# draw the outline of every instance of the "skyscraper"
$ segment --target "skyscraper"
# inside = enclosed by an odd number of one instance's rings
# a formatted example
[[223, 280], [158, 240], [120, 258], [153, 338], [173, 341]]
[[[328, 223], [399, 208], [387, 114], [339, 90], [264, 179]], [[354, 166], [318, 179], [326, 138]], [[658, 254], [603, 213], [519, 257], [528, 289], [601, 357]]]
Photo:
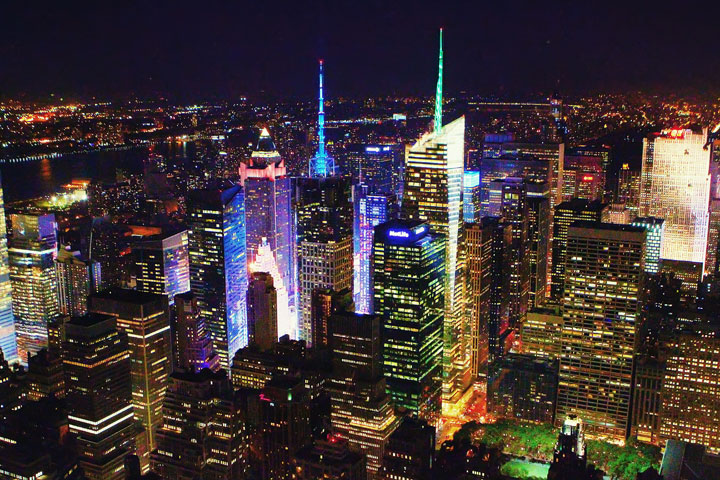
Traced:
[[661, 394], [662, 400], [660, 434], [662, 440], [670, 439], [688, 441], [706, 446], [710, 452], [716, 454], [720, 452], [720, 368], [720, 329], [716, 326], [705, 324], [684, 332], [673, 339], [670, 343], [670, 349]]
[[651, 216], [665, 219], [665, 230], [661, 254], [662, 259], [689, 261], [704, 264], [707, 246], [710, 191], [710, 149], [705, 149], [707, 131], [700, 132], [689, 129], [670, 129], [655, 134], [643, 140], [643, 158], [641, 179], [640, 210], [641, 216]]
[[280, 334], [290, 334], [294, 339], [297, 335], [297, 318], [298, 314], [295, 224], [292, 209], [293, 180], [287, 173], [285, 162], [279, 154], [267, 129], [263, 128], [256, 147], [247, 163], [240, 163], [240, 178], [245, 191], [245, 202], [247, 229], [246, 239], [248, 262], [248, 266], [251, 272], [266, 272], [272, 275], [278, 298], [278, 326]]
[[252, 274], [247, 294], [248, 324], [249, 343], [256, 345], [262, 350], [267, 350], [273, 347], [278, 339], [278, 307], [276, 290], [273, 285], [273, 279], [270, 274], [263, 272], [256, 272]]
[[621, 441], [625, 439], [629, 421], [636, 325], [640, 317], [644, 274], [643, 267], [646, 235], [643, 228], [624, 225], [590, 222], [576, 222], [568, 229], [563, 308], [563, 319], [556, 422], [560, 422], [570, 415], [578, 415], [586, 424], [589, 432]]
[[528, 208], [528, 232], [530, 275], [529, 298], [529, 308], [540, 306], [544, 304], [549, 294], [548, 284], [550, 263], [551, 232], [552, 214], [550, 209], [549, 190], [547, 183], [528, 183], [528, 194], [527, 198]]
[[375, 315], [363, 315], [350, 312], [342, 312], [331, 316], [330, 341], [333, 366], [328, 389], [331, 397], [331, 418], [333, 429], [343, 438], [347, 439], [351, 447], [367, 455], [367, 471], [369, 480], [376, 478], [383, 459], [385, 446], [390, 435], [396, 427], [396, 418], [390, 396], [386, 391], [386, 380], [382, 373], [382, 346], [380, 317]]
[[157, 449], [152, 453], [151, 468], [164, 479], [208, 478], [217, 479], [245, 478], [242, 445], [248, 445], [248, 439], [244, 435], [249, 425], [239, 413], [232, 387], [225, 371], [213, 372], [207, 369], [199, 372], [176, 372], [171, 375], [168, 390], [163, 403], [163, 420], [157, 432]]
[[665, 223], [663, 219], [651, 217], [639, 217], [631, 222], [631, 225], [645, 228], [647, 232], [647, 238], [645, 264], [645, 272], [651, 275], [658, 273], [660, 266], [660, 258], [665, 227]]
[[190, 292], [175, 296], [175, 319], [174, 338], [173, 342], [176, 346], [175, 353], [176, 358], [174, 362], [176, 369], [188, 372], [197, 372], [205, 368], [216, 371], [220, 368], [219, 358], [212, 348], [212, 342], [206, 327], [205, 320], [200, 314], [196, 296]]
[[444, 305], [444, 271], [445, 243], [442, 237], [430, 233], [428, 224], [422, 222], [395, 220], [376, 226], [373, 250], [373, 275], [375, 313], [382, 318], [383, 358], [383, 371], [387, 381], [387, 386], [396, 407], [405, 407], [413, 415], [434, 424], [441, 414], [442, 392], [442, 328]]
[[397, 194], [400, 187], [402, 163], [404, 151], [399, 144], [363, 144], [350, 144], [343, 149], [342, 158], [340, 169], [342, 175], [351, 175], [354, 184], [362, 183], [369, 186], [370, 193], [386, 195]]
[[444, 126], [442, 124], [442, 33], [441, 29], [438, 80], [433, 131], [422, 136], [409, 150], [406, 160], [405, 183], [402, 211], [403, 218], [427, 223], [434, 233], [441, 235], [445, 242], [445, 308], [443, 340], [443, 397], [448, 406], [455, 404], [470, 384], [469, 343], [467, 323], [464, 316], [464, 290], [463, 261], [460, 249], [463, 232], [462, 196], [464, 167], [464, 146], [465, 118], [461, 117]]
[[511, 255], [511, 263], [508, 267], [510, 272], [510, 328], [515, 329], [520, 327], [525, 319], [527, 314], [530, 286], [530, 269], [529, 206], [527, 200], [527, 185], [523, 179], [515, 177], [508, 177], [504, 179], [492, 181], [491, 186], [490, 210], [492, 215], [500, 216], [503, 221], [511, 225], [512, 232]]
[[352, 290], [353, 283], [352, 205], [349, 179], [336, 176], [298, 179], [297, 200], [298, 264], [301, 311], [300, 338], [312, 344], [313, 338], [311, 316], [312, 295], [315, 289], [329, 289], [337, 292], [347, 289]]
[[0, 348], [6, 361], [13, 362], [17, 360], [18, 356], [15, 326], [12, 308], [12, 289], [9, 270], [8, 245], [3, 192], [0, 179]]
[[101, 284], [101, 270], [100, 263], [92, 260], [84, 260], [79, 251], [73, 252], [62, 248], [57, 251], [56, 266], [59, 306], [60, 315], [81, 316], [87, 313], [87, 302], [88, 296], [99, 291]]
[[78, 462], [90, 480], [119, 480], [124, 478], [124, 459], [127, 454], [134, 453], [136, 432], [133, 412], [130, 373], [130, 355], [125, 334], [117, 331], [115, 318], [91, 313], [83, 317], [76, 317], [67, 323], [63, 357], [65, 376], [66, 397], [70, 432], [76, 435], [80, 454]]
[[590, 201], [583, 199], [575, 199], [568, 202], [563, 202], [555, 208], [553, 227], [552, 268], [552, 275], [551, 294], [553, 299], [559, 302], [562, 298], [564, 289], [567, 237], [567, 233], [570, 225], [576, 221], [590, 221], [601, 222], [603, 206], [599, 201]]
[[371, 285], [371, 273], [370, 269], [374, 227], [397, 216], [397, 200], [394, 194], [373, 194], [369, 185], [362, 183], [353, 186], [354, 222], [353, 232], [354, 256], [354, 296], [356, 312], [364, 314], [372, 313], [373, 309]]
[[53, 214], [39, 216], [35, 215], [16, 214], [11, 216], [13, 235], [9, 243], [9, 254], [10, 276], [12, 287], [13, 312], [15, 317], [18, 351], [21, 361], [26, 364], [30, 356], [48, 345], [47, 323], [59, 314], [55, 260], [57, 252], [57, 242], [55, 218]]
[[136, 420], [140, 422], [145, 429], [150, 450], [156, 447], [155, 433], [162, 420], [162, 402], [172, 368], [171, 336], [168, 315], [168, 301], [164, 294], [153, 294], [131, 290], [111, 289], [90, 296], [89, 307], [91, 312], [116, 317], [118, 330], [127, 334], [131, 363], [132, 403]]
[[463, 212], [464, 222], [478, 222], [481, 217], [481, 195], [480, 172], [476, 170], [467, 170], [464, 172], [463, 187]]
[[188, 251], [188, 234], [187, 229], [176, 233], [161, 234], [134, 244], [132, 248], [137, 270], [137, 290], [149, 293], [166, 295], [171, 306], [174, 301], [175, 295], [186, 292], [190, 290], [189, 258]]
[[481, 385], [487, 382], [488, 364], [509, 351], [514, 337], [510, 328], [510, 271], [508, 267], [512, 260], [512, 228], [510, 224], [501, 222], [499, 217], [484, 217], [479, 224], [467, 224], [466, 240], [468, 315], [470, 322], [471, 337], [472, 367], [475, 378]]
[[240, 186], [234, 185], [224, 189], [218, 188], [192, 191], [188, 194], [187, 220], [190, 231], [189, 240], [190, 272], [191, 291], [197, 296], [201, 315], [206, 321], [215, 352], [219, 355], [222, 368], [227, 369], [235, 351], [247, 344], [246, 295], [248, 281], [247, 270], [244, 190]]

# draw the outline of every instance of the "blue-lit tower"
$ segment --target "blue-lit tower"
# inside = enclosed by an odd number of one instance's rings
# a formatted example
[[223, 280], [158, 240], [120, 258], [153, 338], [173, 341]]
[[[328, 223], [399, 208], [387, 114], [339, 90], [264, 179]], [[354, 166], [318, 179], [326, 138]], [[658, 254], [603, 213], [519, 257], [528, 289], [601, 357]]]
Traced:
[[200, 315], [204, 317], [215, 351], [219, 354], [221, 367], [227, 369], [236, 351], [248, 344], [246, 308], [246, 295], [248, 284], [246, 245], [245, 201], [244, 190], [238, 184], [226, 187], [192, 191], [188, 196], [187, 216], [189, 229], [190, 283], [192, 293], [196, 295]]
[[7, 235], [3, 194], [2, 187], [0, 183], [0, 347], [6, 360], [10, 362], [16, 361], [18, 357], [14, 319], [12, 307], [11, 282], [9, 272], [9, 265]]
[[353, 229], [354, 264], [354, 297], [356, 313], [367, 314], [373, 313], [373, 296], [371, 286], [371, 259], [374, 227], [397, 217], [398, 212], [397, 199], [395, 195], [387, 194], [372, 193], [372, 188], [366, 184], [361, 183], [353, 187], [354, 222]]
[[318, 122], [318, 149], [316, 155], [310, 160], [309, 173], [309, 177], [324, 177], [334, 175], [335, 171], [334, 159], [327, 154], [325, 147], [325, 140], [324, 123], [325, 125], [324, 108], [323, 81], [323, 59], [319, 60], [319, 99]]

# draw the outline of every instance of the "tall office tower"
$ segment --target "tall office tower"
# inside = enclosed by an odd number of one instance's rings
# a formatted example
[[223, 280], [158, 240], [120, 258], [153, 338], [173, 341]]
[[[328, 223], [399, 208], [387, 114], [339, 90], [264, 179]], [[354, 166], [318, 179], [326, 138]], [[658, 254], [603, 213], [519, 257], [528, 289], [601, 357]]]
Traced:
[[[473, 240], [467, 240], [468, 257], [476, 263], [478, 257], [483, 258], [482, 275], [489, 275], [489, 314], [484, 318], [482, 308], [475, 302], [482, 301], [482, 297], [478, 298], [472, 296], [468, 297], [475, 311], [470, 318], [475, 325], [474, 335], [480, 335], [480, 341], [479, 348], [483, 346], [485, 329], [487, 329], [488, 357], [488, 365], [509, 350], [514, 337], [510, 328], [510, 270], [507, 266], [511, 263], [512, 228], [510, 224], [503, 223], [499, 217], [484, 217], [479, 224], [473, 226]], [[477, 274], [477, 264], [471, 274], [470, 281], [477, 282], [474, 278]], [[482, 374], [487, 374], [487, 368], [482, 366], [482, 355], [479, 364]], [[473, 295], [478, 290], [474, 287], [467, 292]], [[489, 265], [489, 274], [486, 269], [485, 264]], [[483, 250], [477, 250], [481, 244]]]
[[65, 387], [63, 365], [61, 358], [45, 349], [41, 349], [36, 355], [30, 357], [28, 362], [27, 381], [27, 398], [32, 401], [38, 401], [46, 397], [65, 398]]
[[91, 312], [116, 317], [118, 330], [127, 334], [131, 361], [132, 401], [135, 418], [145, 429], [150, 450], [156, 447], [155, 433], [162, 420], [162, 402], [167, 386], [169, 376], [172, 370], [172, 352], [170, 326], [168, 316], [168, 302], [165, 295], [148, 293], [121, 289], [111, 289], [92, 295], [89, 300], [89, 308]]
[[373, 194], [369, 185], [362, 183], [353, 186], [354, 222], [353, 230], [354, 264], [354, 300], [357, 313], [368, 314], [373, 312], [373, 307], [371, 285], [371, 271], [370, 267], [374, 228], [378, 225], [397, 217], [397, 197], [393, 194]]
[[431, 480], [432, 472], [435, 447], [435, 428], [424, 421], [410, 417], [404, 417], [396, 430], [392, 434], [386, 447], [381, 476], [382, 480]]
[[90, 313], [85, 316], [73, 318], [66, 326], [66, 340], [63, 347], [63, 359], [65, 374], [66, 400], [69, 409], [68, 414], [70, 432], [76, 435], [79, 454], [79, 465], [90, 480], [124, 479], [124, 459], [127, 454], [134, 453], [136, 429], [134, 422], [130, 373], [131, 363], [126, 334], [117, 331], [115, 317]]
[[637, 217], [631, 223], [631, 225], [645, 228], [647, 233], [647, 238], [645, 264], [645, 272], [651, 275], [658, 273], [660, 266], [660, 257], [662, 249], [665, 227], [664, 219], [651, 217]]
[[706, 274], [718, 274], [718, 261], [720, 250], [720, 199], [714, 197], [710, 202], [708, 235], [706, 259], [705, 270]]
[[190, 273], [191, 291], [197, 296], [200, 315], [204, 318], [212, 340], [215, 352], [219, 355], [221, 367], [227, 369], [235, 352], [247, 344], [246, 295], [248, 281], [247, 272], [244, 193], [240, 186], [235, 185], [225, 189], [196, 190], [188, 194], [187, 220], [190, 231], [189, 238]]
[[349, 480], [364, 480], [368, 478], [366, 471], [366, 460], [364, 456], [351, 450], [348, 446], [348, 442], [335, 436], [330, 435], [327, 440], [317, 440], [312, 444], [301, 449], [294, 455], [292, 469], [292, 480], [338, 479]]
[[176, 233], [158, 235], [137, 243], [132, 247], [137, 273], [137, 290], [149, 293], [166, 295], [171, 306], [177, 294], [184, 293], [190, 290], [190, 278], [188, 246], [188, 231], [184, 230]]
[[352, 177], [354, 185], [361, 183], [369, 186], [369, 193], [384, 195], [397, 195], [402, 178], [400, 170], [404, 151], [396, 144], [350, 144], [344, 150], [341, 168], [341, 173]]
[[383, 375], [381, 350], [382, 346], [380, 317], [375, 315], [363, 315], [349, 312], [335, 314], [331, 318], [331, 329], [330, 346], [332, 353], [332, 373], [328, 388], [331, 399], [331, 420], [334, 431], [341, 437], [347, 439], [351, 448], [367, 456], [367, 475], [369, 479], [377, 478], [384, 454], [384, 449], [390, 435], [397, 426], [397, 422], [390, 396], [386, 391], [386, 380]]
[[22, 363], [27, 364], [28, 357], [48, 345], [47, 328], [48, 322], [59, 314], [55, 260], [57, 252], [56, 222], [53, 214], [39, 216], [35, 215], [11, 214], [13, 235], [9, 242], [9, 272], [12, 285], [12, 300], [19, 357]]
[[263, 272], [256, 272], [252, 274], [247, 294], [248, 322], [248, 328], [249, 344], [257, 345], [262, 350], [267, 350], [273, 347], [278, 339], [278, 313], [277, 294], [273, 284], [273, 278], [270, 274]]
[[550, 208], [549, 187], [544, 181], [540, 183], [528, 183], [528, 193], [527, 197], [528, 211], [528, 234], [530, 279], [528, 304], [529, 308], [542, 306], [545, 302], [548, 295], [548, 284], [550, 257], [550, 242], [552, 215]]
[[563, 320], [556, 422], [574, 414], [583, 419], [591, 433], [622, 441], [626, 438], [630, 409], [636, 322], [639, 322], [642, 306], [644, 255], [646, 236], [644, 228], [622, 225], [587, 222], [576, 222], [568, 230], [563, 309]]
[[336, 173], [335, 163], [333, 158], [326, 152], [324, 126], [325, 122], [324, 109], [323, 81], [324, 77], [323, 70], [323, 60], [319, 60], [319, 90], [318, 129], [318, 149], [314, 157], [311, 158], [309, 164], [309, 178], [320, 177], [334, 176]]
[[213, 372], [207, 369], [199, 372], [176, 372], [171, 375], [167, 393], [163, 402], [163, 420], [157, 432], [157, 448], [151, 455], [151, 469], [165, 479], [178, 480], [192, 478], [224, 479], [243, 478], [243, 459], [241, 454], [244, 430], [230, 383], [225, 371]]
[[[493, 215], [499, 216], [512, 227], [511, 262], [508, 267], [510, 271], [510, 329], [518, 329], [525, 320], [527, 314], [530, 285], [530, 271], [529, 206], [527, 200], [527, 186], [523, 178], [509, 177], [504, 179], [491, 182], [491, 191], [490, 208]], [[492, 193], [497, 190], [497, 194]]]
[[443, 338], [443, 402], [448, 408], [457, 402], [470, 385], [470, 353], [468, 324], [465, 320], [464, 267], [462, 251], [463, 230], [462, 196], [464, 168], [464, 146], [465, 118], [461, 117], [443, 126], [442, 121], [442, 71], [443, 67], [442, 34], [441, 29], [438, 78], [435, 107], [434, 130], [422, 136], [409, 150], [406, 160], [405, 183], [402, 211], [403, 218], [428, 223], [433, 232], [442, 236], [445, 242], [445, 288]]
[[194, 294], [188, 292], [175, 296], [175, 323], [173, 344], [176, 344], [174, 365], [176, 369], [188, 372], [197, 372], [205, 368], [216, 371], [220, 368], [219, 358], [212, 348], [212, 342], [206, 327], [205, 319], [200, 314], [197, 298]]
[[467, 170], [464, 172], [463, 183], [463, 216], [464, 222], [469, 223], [479, 222], [481, 215], [481, 194], [480, 171], [474, 170]]
[[240, 164], [240, 178], [245, 191], [245, 212], [247, 224], [246, 247], [248, 259], [248, 266], [251, 272], [263, 271], [271, 274], [278, 294], [278, 313], [279, 333], [296, 337], [298, 308], [297, 301], [297, 284], [295, 226], [292, 209], [293, 181], [288, 174], [284, 161], [280, 156], [267, 129], [263, 129], [256, 148], [252, 153], [248, 162]]
[[87, 302], [88, 296], [99, 291], [101, 284], [101, 270], [100, 263], [92, 260], [85, 260], [78, 251], [73, 252], [60, 247], [56, 260], [56, 267], [59, 309], [61, 315], [81, 316], [87, 313]]
[[482, 223], [466, 223], [465, 228], [466, 279], [467, 307], [470, 326], [471, 364], [471, 374], [475, 382], [483, 388], [487, 385], [489, 347], [489, 319], [492, 276], [492, 240], [491, 229], [483, 227]]
[[262, 457], [261, 474], [262, 478], [287, 480], [291, 478], [292, 457], [296, 452], [311, 442], [309, 403], [302, 379], [286, 376], [274, 376], [261, 391], [260, 395], [259, 410], [260, 420], [259, 424], [260, 438], [259, 447]]
[[330, 317], [335, 313], [355, 310], [353, 302], [353, 295], [351, 289], [345, 289], [337, 292], [331, 289], [314, 289], [312, 293], [311, 307], [312, 344], [316, 349], [328, 347], [330, 338]]
[[336, 177], [298, 178], [297, 199], [298, 262], [300, 301], [301, 307], [300, 338], [312, 345], [313, 337], [311, 318], [311, 306], [313, 289], [329, 289], [337, 292], [346, 289], [353, 289], [353, 237], [352, 232], [353, 212], [349, 178]]
[[387, 381], [387, 386], [396, 407], [405, 407], [414, 416], [422, 418], [433, 424], [437, 421], [441, 412], [442, 389], [443, 321], [445, 240], [441, 237], [430, 233], [428, 224], [416, 221], [396, 220], [378, 226], [375, 230], [373, 253], [373, 275], [375, 313], [382, 318], [383, 358], [383, 371]]
[[576, 221], [591, 221], [600, 222], [602, 217], [603, 204], [597, 201], [590, 202], [584, 199], [575, 199], [568, 202], [564, 202], [556, 207], [553, 222], [552, 272], [551, 295], [552, 299], [559, 302], [563, 297], [565, 274], [567, 235], [570, 225]]
[[6, 361], [10, 362], [14, 362], [18, 359], [18, 355], [15, 324], [12, 307], [12, 289], [10, 277], [8, 252], [7, 229], [5, 215], [3, 191], [0, 178], [0, 348]]
[[492, 367], [493, 371], [491, 375], [492, 381], [488, 386], [487, 396], [488, 410], [501, 418], [508, 418], [537, 423], [552, 423], [554, 416], [557, 388], [557, 361], [537, 358], [531, 355], [511, 353], [496, 362]]
[[666, 367], [665, 361], [645, 355], [637, 355], [635, 361], [635, 371], [634, 376], [632, 410], [630, 425], [630, 435], [637, 438], [641, 442], [659, 445], [660, 441], [659, 435], [660, 431], [662, 397], [661, 393]]
[[704, 149], [708, 131], [698, 132], [691, 130], [673, 129], [663, 131], [643, 140], [640, 210], [641, 216], [651, 216], [665, 219], [665, 230], [660, 258], [674, 260], [688, 261], [704, 264], [707, 246], [710, 192], [710, 149]]
[[663, 383], [661, 396], [662, 400], [660, 434], [661, 440], [673, 439], [686, 441], [706, 446], [709, 452], [715, 454], [720, 453], [720, 367], [720, 329], [715, 325], [706, 324], [685, 332], [674, 337], [670, 344], [670, 351]]
[[587, 462], [586, 447], [584, 438], [583, 419], [575, 416], [571, 416], [564, 419], [556, 419], [557, 423], [562, 422], [561, 430], [553, 452], [553, 461], [549, 469], [548, 475], [548, 479], [591, 478], [595, 477], [587, 470]]
[[633, 214], [637, 215], [640, 207], [640, 184], [641, 172], [630, 168], [629, 164], [623, 163], [619, 172], [617, 184], [616, 199], [619, 203], [624, 203]]
[[539, 358], [554, 360], [559, 358], [561, 349], [560, 336], [562, 329], [563, 318], [559, 307], [554, 306], [545, 308], [538, 308], [530, 310], [522, 330], [522, 337], [523, 353], [527, 353]]
[[583, 198], [589, 200], [603, 200], [605, 189], [606, 175], [610, 152], [609, 147], [594, 148], [581, 146], [570, 149], [565, 154], [563, 173], [563, 202], [576, 198]]

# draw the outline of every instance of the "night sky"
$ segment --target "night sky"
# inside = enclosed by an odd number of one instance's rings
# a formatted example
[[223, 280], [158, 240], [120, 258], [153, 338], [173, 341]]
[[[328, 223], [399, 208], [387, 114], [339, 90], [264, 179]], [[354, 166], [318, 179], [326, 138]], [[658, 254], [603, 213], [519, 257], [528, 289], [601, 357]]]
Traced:
[[690, 3], [683, 2], [507, 1], [430, 2], [380, 1], [275, 2], [268, 0], [223, 2], [207, 1], [82, 2], [74, 1], [40, 2], [9, 0], [0, 5], [0, 98], [46, 98], [50, 93], [72, 98], [166, 95], [178, 100], [231, 98], [242, 94], [305, 98], [315, 94], [317, 58], [325, 58], [328, 96], [358, 96], [384, 94], [433, 94], [436, 71], [437, 28], [445, 26], [445, 87], [450, 94], [465, 91], [483, 94], [526, 95], [555, 90], [571, 94], [636, 90], [706, 94], [720, 91], [720, 2]]

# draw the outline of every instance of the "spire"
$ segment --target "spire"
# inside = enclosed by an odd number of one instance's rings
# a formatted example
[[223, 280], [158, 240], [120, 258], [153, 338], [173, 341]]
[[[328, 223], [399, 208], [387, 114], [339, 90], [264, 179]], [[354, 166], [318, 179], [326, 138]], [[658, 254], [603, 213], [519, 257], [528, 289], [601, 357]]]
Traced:
[[440, 131], [442, 127], [442, 90], [443, 68], [443, 45], [442, 40], [443, 28], [440, 29], [439, 46], [439, 53], [438, 76], [436, 91], [434, 121], [434, 130], [436, 133]]
[[324, 127], [325, 123], [324, 106], [323, 81], [323, 59], [319, 60], [319, 94], [318, 125], [318, 149], [316, 155], [310, 160], [309, 173], [311, 177], [324, 177], [330, 175], [334, 175], [335, 171], [333, 159], [327, 155], [325, 143], [325, 136]]
[[318, 157], [324, 158], [325, 156], [324, 119], [324, 107], [323, 84], [323, 61], [321, 58], [319, 61], [319, 100], [318, 123]]

